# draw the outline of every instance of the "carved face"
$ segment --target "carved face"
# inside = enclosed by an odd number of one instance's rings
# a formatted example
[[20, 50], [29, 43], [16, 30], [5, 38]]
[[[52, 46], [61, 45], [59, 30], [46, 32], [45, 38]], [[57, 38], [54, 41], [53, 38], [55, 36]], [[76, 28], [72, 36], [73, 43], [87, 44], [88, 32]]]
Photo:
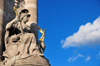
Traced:
[[27, 14], [28, 15], [24, 16], [23, 21], [24, 23], [28, 22], [30, 16]]

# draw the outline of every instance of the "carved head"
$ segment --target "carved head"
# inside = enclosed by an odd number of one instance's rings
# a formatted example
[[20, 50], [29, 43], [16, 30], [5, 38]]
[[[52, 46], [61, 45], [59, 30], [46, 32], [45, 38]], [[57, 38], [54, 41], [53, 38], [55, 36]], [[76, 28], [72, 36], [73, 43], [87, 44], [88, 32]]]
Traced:
[[21, 10], [20, 14], [24, 13], [28, 13], [30, 12], [26, 9], [22, 9], [24, 10]]
[[28, 22], [30, 15], [31, 14], [26, 14], [30, 12], [26, 9], [23, 9], [20, 13], [20, 21], [25, 23]]
[[24, 16], [23, 19], [24, 24], [25, 23], [29, 21], [29, 19], [30, 15], [28, 14]]

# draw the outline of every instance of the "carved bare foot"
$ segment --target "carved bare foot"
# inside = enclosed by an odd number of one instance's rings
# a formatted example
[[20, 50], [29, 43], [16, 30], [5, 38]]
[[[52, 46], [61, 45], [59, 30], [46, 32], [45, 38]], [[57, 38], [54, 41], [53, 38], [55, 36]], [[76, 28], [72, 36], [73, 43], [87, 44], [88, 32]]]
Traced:
[[44, 56], [44, 54], [37, 54], [40, 56]]
[[25, 53], [23, 53], [20, 58], [25, 58], [31, 55], [28, 55], [30, 54]]

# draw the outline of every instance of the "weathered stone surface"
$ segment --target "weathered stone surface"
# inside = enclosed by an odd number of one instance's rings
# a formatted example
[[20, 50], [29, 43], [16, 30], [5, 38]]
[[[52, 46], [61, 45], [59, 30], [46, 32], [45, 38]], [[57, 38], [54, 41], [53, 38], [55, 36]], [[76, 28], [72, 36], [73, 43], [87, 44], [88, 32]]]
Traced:
[[31, 14], [31, 16], [29, 20], [29, 23], [27, 24], [36, 23], [37, 25], [37, 0], [25, 0], [25, 8], [29, 10], [29, 14]]
[[28, 65], [15, 65], [18, 66], [50, 66], [48, 65], [35, 65], [32, 64]]
[[15, 61], [14, 66], [50, 66], [49, 62], [45, 57], [37, 56], [39, 55], [34, 55], [30, 57], [26, 59], [27, 58]]
[[4, 63], [0, 62], [0, 66], [3, 66], [3, 64]]

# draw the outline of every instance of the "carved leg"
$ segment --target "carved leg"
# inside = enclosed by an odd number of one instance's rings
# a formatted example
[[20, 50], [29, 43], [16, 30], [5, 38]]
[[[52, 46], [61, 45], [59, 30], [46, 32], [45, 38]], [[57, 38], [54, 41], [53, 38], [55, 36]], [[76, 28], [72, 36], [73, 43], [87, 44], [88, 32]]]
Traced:
[[37, 46], [36, 48], [36, 43], [32, 43], [29, 49], [30, 55], [32, 55], [35, 49], [36, 51], [38, 48]]
[[21, 44], [18, 48], [18, 50], [20, 53], [21, 54], [25, 53], [24, 52], [24, 44]]
[[28, 48], [29, 44], [25, 44], [24, 48], [23, 52], [24, 50], [24, 53], [28, 54]]
[[31, 41], [30, 45], [29, 50], [30, 55], [35, 54], [40, 54], [39, 49], [36, 43], [36, 39], [34, 34], [32, 32], [30, 35]]

